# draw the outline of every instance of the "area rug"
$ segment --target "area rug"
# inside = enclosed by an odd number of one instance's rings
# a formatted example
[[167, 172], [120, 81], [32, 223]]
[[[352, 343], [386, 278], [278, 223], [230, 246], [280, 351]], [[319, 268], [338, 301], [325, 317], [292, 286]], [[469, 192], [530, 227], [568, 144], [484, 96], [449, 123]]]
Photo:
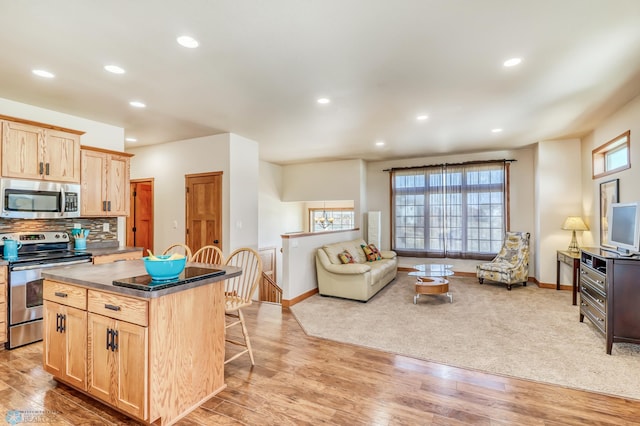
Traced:
[[605, 338], [589, 321], [579, 322], [579, 307], [571, 305], [571, 292], [542, 289], [533, 284], [524, 287], [516, 286], [509, 292], [504, 285], [490, 284], [479, 285], [476, 278], [450, 277], [450, 289], [453, 296], [453, 303], [444, 295], [420, 297], [417, 304], [413, 305], [414, 279], [401, 271], [397, 278], [367, 303], [315, 295], [291, 307], [292, 312], [307, 334], [318, 337], [362, 346], [454, 366], [635, 399], [640, 399], [640, 345], [614, 343], [612, 355], [606, 355]]

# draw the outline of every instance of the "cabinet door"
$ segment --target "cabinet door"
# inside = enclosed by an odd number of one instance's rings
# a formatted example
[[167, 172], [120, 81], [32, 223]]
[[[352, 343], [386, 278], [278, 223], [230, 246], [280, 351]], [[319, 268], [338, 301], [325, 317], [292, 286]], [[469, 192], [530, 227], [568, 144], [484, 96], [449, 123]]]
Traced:
[[106, 176], [107, 166], [107, 154], [88, 150], [81, 150], [81, 216], [107, 216], [103, 202], [106, 202], [107, 194], [107, 180]]
[[118, 334], [117, 338], [118, 348], [116, 352], [118, 360], [118, 380], [117, 407], [124, 411], [142, 419], [146, 419], [148, 415], [146, 400], [148, 381], [148, 357], [148, 339], [147, 328], [125, 322], [119, 321], [117, 328]]
[[45, 130], [44, 158], [45, 168], [45, 172], [44, 179], [53, 181], [72, 182], [76, 183], [80, 181], [80, 136], [73, 134], [55, 130]]
[[[89, 312], [88, 319], [88, 392], [97, 397], [140, 419], [146, 419], [148, 413], [146, 396], [148, 383], [147, 372], [147, 356], [148, 352], [147, 333], [147, 328], [116, 320]], [[108, 342], [112, 343], [116, 346], [108, 347]]]
[[41, 155], [44, 143], [44, 130], [38, 127], [20, 123], [9, 122], [5, 121], [3, 125], [2, 152], [2, 176], [11, 177], [33, 179], [41, 179], [44, 171], [44, 166], [43, 159]]
[[86, 391], [86, 371], [87, 367], [86, 356], [87, 334], [87, 312], [45, 300], [44, 305], [44, 337], [43, 359], [44, 369], [55, 376]]
[[110, 208], [109, 215], [129, 216], [129, 205], [130, 201], [129, 197], [130, 189], [129, 185], [130, 165], [130, 161], [129, 157], [111, 155], [108, 164], [108, 194], [107, 199]]

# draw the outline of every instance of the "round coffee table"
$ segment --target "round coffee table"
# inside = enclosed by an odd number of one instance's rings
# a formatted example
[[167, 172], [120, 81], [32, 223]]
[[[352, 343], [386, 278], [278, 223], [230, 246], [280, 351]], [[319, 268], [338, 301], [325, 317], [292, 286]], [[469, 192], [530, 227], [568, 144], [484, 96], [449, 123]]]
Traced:
[[453, 271], [450, 269], [453, 265], [443, 264], [426, 264], [422, 265], [416, 265], [412, 267], [418, 271], [408, 273], [408, 275], [417, 277], [417, 280], [415, 284], [415, 293], [413, 301], [416, 305], [421, 294], [431, 295], [446, 294], [452, 304], [452, 295], [449, 291], [449, 281], [443, 277], [454, 275]]

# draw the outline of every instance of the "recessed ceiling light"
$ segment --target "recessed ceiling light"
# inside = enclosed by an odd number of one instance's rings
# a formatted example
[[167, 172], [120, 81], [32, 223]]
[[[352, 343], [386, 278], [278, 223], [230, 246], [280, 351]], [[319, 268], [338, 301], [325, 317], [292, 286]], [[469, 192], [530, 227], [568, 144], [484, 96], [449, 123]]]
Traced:
[[519, 58], [512, 58], [507, 60], [502, 64], [506, 67], [510, 67], [515, 66], [521, 63], [523, 59]]
[[385, 145], [385, 142], [383, 141], [376, 141], [375, 145], [380, 147]]
[[124, 74], [125, 72], [126, 71], [122, 68], [116, 65], [107, 65], [103, 68], [107, 71], [116, 74]]
[[129, 104], [134, 107], [139, 108], [145, 108], [146, 106], [143, 102], [137, 101], [131, 101]]
[[32, 74], [34, 74], [41, 77], [48, 78], [54, 78], [55, 76], [54, 74], [45, 70], [35, 69], [31, 71], [34, 73]]
[[326, 98], [320, 98], [316, 101], [321, 104], [326, 104], [330, 103], [330, 99]]
[[125, 140], [128, 142], [137, 142], [137, 139], [133, 137], [127, 137]]
[[501, 128], [495, 128], [490, 131], [494, 133], [499, 133], [503, 131], [503, 129]]
[[421, 121], [427, 120], [428, 118], [428, 116], [426, 115], [418, 115], [416, 118], [416, 120]]
[[181, 36], [177, 38], [177, 42], [184, 47], [189, 48], [196, 48], [199, 46], [199, 42], [193, 38], [189, 36]]

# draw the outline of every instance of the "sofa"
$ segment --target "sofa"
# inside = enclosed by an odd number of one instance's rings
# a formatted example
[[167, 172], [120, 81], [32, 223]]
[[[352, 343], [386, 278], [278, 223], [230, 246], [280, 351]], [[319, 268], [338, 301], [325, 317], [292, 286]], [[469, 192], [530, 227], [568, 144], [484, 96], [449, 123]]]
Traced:
[[[325, 296], [332, 296], [366, 302], [395, 278], [397, 274], [398, 259], [395, 251], [379, 251], [379, 260], [368, 260], [361, 245], [369, 246], [362, 238], [349, 241], [340, 242], [325, 245], [317, 250], [315, 259], [319, 294]], [[353, 263], [344, 263], [338, 256], [346, 250], [353, 258]]]

